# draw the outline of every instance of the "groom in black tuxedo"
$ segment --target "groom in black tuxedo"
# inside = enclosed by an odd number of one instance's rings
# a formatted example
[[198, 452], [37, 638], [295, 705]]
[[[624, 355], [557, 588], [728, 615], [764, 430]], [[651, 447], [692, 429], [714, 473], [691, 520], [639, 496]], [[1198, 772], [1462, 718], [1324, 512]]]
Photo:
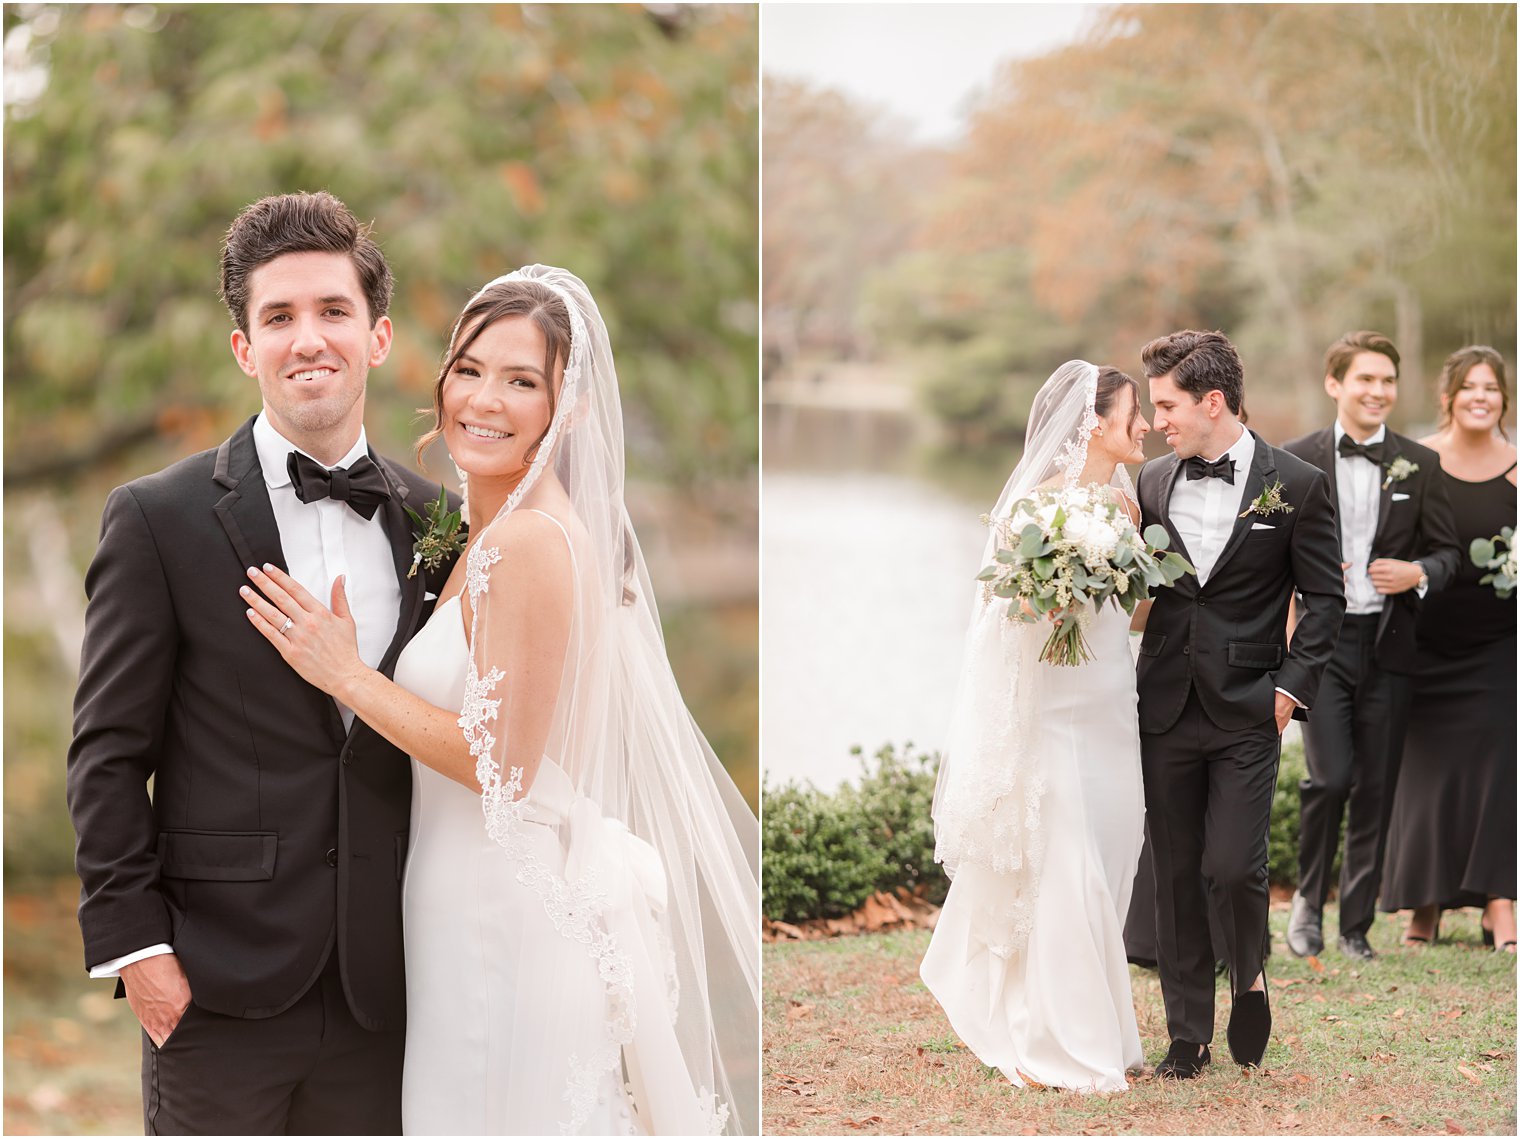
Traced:
[[115, 978], [143, 1027], [142, 1083], [147, 1134], [398, 1134], [405, 1001], [399, 892], [408, 834], [410, 771], [406, 756], [289, 668], [244, 616], [248, 567], [277, 564], [322, 599], [342, 575], [357, 623], [361, 657], [388, 674], [405, 642], [425, 618], [434, 579], [408, 578], [414, 535], [401, 503], [427, 500], [427, 483], [366, 449], [362, 423], [367, 373], [389, 354], [391, 274], [379, 249], [341, 201], [321, 192], [266, 198], [248, 207], [229, 228], [222, 256], [222, 292], [236, 326], [230, 337], [237, 363], [260, 387], [264, 409], [219, 446], [114, 490], [105, 507], [100, 542], [87, 576], [88, 606], [67, 783], [82, 889], [79, 916], [90, 974]]
[[[1137, 678], [1147, 831], [1155, 865], [1157, 955], [1171, 1045], [1156, 1074], [1164, 1078], [1191, 1078], [1209, 1063], [1214, 1021], [1214, 958], [1210, 938], [1210, 904], [1218, 909], [1233, 993], [1227, 1038], [1236, 1063], [1259, 1065], [1272, 1024], [1262, 970], [1267, 942], [1269, 821], [1283, 728], [1312, 704], [1336, 638], [1345, 605], [1331, 498], [1325, 474], [1294, 455], [1275, 449], [1242, 424], [1243, 374], [1236, 348], [1219, 332], [1180, 331], [1153, 341], [1141, 351], [1156, 423], [1175, 453], [1141, 468], [1136, 489], [1145, 525], [1160, 524], [1197, 570], [1157, 593], [1142, 637]], [[1285, 634], [1290, 599], [1297, 591], [1300, 617], [1290, 648]]]
[[1342, 336], [1326, 351], [1324, 384], [1337, 409], [1335, 424], [1286, 444], [1285, 449], [1326, 472], [1337, 507], [1340, 559], [1346, 575], [1347, 614], [1304, 735], [1308, 778], [1300, 782], [1301, 814], [1298, 891], [1294, 895], [1286, 941], [1297, 956], [1314, 956], [1323, 950], [1322, 918], [1344, 814], [1345, 848], [1340, 878], [1340, 951], [1364, 961], [1375, 956], [1366, 936], [1374, 917], [1409, 694], [1408, 678], [1416, 664], [1415, 629], [1421, 601], [1428, 591], [1444, 588], [1464, 562], [1436, 452], [1388, 429], [1385, 422], [1398, 397], [1399, 354], [1388, 337], [1366, 330]]

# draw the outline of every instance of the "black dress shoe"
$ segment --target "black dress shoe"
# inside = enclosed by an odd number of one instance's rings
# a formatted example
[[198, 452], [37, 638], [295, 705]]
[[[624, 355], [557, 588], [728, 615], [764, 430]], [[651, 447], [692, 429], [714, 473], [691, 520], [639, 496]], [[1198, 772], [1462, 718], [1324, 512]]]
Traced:
[[1235, 996], [1227, 1028], [1227, 1040], [1232, 1059], [1243, 1067], [1259, 1067], [1270, 1035], [1272, 1021], [1267, 993], [1263, 990], [1249, 990]]
[[1341, 935], [1338, 943], [1340, 951], [1343, 955], [1366, 961], [1374, 959], [1377, 955], [1368, 942], [1364, 934], [1354, 932]]
[[1297, 957], [1313, 957], [1323, 953], [1322, 912], [1314, 908], [1296, 891], [1292, 900], [1287, 932], [1287, 944], [1291, 952]]
[[1155, 1076], [1159, 1079], [1191, 1079], [1200, 1075], [1205, 1067], [1211, 1063], [1211, 1056], [1207, 1045], [1202, 1046], [1201, 1052], [1198, 1044], [1174, 1039], [1166, 1056], [1156, 1067]]

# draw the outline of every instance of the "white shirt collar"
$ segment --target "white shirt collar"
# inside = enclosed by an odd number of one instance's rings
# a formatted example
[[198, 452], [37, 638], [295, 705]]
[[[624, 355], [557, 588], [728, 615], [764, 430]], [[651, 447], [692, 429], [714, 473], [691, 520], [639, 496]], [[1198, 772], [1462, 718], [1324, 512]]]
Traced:
[[[253, 435], [257, 454], [266, 486], [272, 488], [291, 485], [287, 469], [288, 455], [291, 451], [299, 451], [315, 461], [321, 462], [282, 436], [268, 420], [267, 411], [261, 410], [253, 425]], [[325, 469], [347, 468], [360, 457], [368, 454], [366, 433], [362, 425], [354, 447], [338, 462], [331, 467], [323, 463]]]
[[1219, 458], [1229, 457], [1235, 461], [1237, 468], [1248, 465], [1248, 461], [1254, 450], [1251, 434], [1244, 424], [1239, 424], [1240, 434], [1236, 440]]
[[[1386, 424], [1380, 424], [1378, 428], [1372, 435], [1362, 442], [1362, 445], [1369, 445], [1383, 442], [1386, 435]], [[1347, 433], [1337, 418], [1333, 423], [1334, 445], [1338, 448], [1340, 439]]]

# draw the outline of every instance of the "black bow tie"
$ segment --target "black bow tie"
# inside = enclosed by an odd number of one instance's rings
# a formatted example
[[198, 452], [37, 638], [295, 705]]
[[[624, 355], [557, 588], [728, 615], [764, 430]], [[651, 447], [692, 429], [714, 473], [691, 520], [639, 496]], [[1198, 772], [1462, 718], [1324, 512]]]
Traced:
[[1186, 462], [1186, 476], [1189, 481], [1213, 477], [1222, 479], [1230, 485], [1234, 484], [1235, 462], [1226, 455], [1211, 463], [1200, 456], [1192, 456]]
[[291, 451], [287, 461], [287, 470], [297, 497], [304, 503], [313, 503], [324, 498], [347, 502], [351, 509], [367, 520], [372, 520], [379, 506], [391, 498], [389, 486], [379, 468], [368, 456], [362, 456], [346, 469], [337, 468], [330, 470], [303, 454]]
[[1338, 449], [1339, 454], [1344, 457], [1351, 457], [1359, 455], [1380, 466], [1384, 456], [1384, 442], [1380, 441], [1375, 443], [1363, 444], [1358, 443], [1347, 434], [1343, 434], [1339, 440]]

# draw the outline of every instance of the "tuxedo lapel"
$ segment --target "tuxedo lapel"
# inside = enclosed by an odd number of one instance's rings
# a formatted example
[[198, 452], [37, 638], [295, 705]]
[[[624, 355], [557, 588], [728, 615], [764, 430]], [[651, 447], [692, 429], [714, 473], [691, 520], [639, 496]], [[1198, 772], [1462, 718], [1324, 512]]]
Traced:
[[386, 533], [391, 545], [394, 566], [401, 593], [401, 599], [395, 634], [379, 666], [379, 672], [390, 678], [401, 650], [416, 631], [424, 608], [427, 576], [420, 567], [415, 575], [408, 577], [413, 565], [414, 526], [406, 512], [404, 504], [409, 488], [386, 461], [370, 450], [370, 456], [383, 473], [389, 485], [391, 496], [381, 507]]
[[251, 418], [222, 444], [217, 453], [213, 479], [229, 491], [213, 508], [243, 566], [247, 568], [268, 563], [287, 569], [277, 525], [255, 448]]
[[1390, 518], [1394, 491], [1399, 484], [1388, 476], [1388, 469], [1401, 456], [1397, 437], [1393, 431], [1385, 429], [1383, 464], [1380, 468], [1378, 518], [1372, 542], [1372, 550], [1378, 549]]
[[[1166, 530], [1171, 540], [1171, 549], [1179, 553], [1191, 563], [1193, 559], [1172, 522], [1170, 515], [1170, 502], [1178, 474], [1179, 460], [1174, 453], [1161, 459], [1160, 485], [1157, 492], [1158, 514], [1161, 523]], [[1188, 574], [1196, 584], [1196, 576]], [[1179, 579], [1179, 586], [1183, 579]]]
[[[212, 479], [229, 490], [216, 505], [214, 509], [244, 568], [272, 564], [288, 573], [289, 568], [284, 555], [279, 532], [252, 434], [252, 418], [221, 445]], [[336, 701], [318, 692], [327, 715], [326, 726], [336, 739], [343, 739], [344, 732]]]
[[1227, 562], [1240, 547], [1258, 516], [1249, 511], [1249, 507], [1262, 493], [1269, 482], [1276, 480], [1277, 474], [1269, 445], [1258, 435], [1253, 432], [1255, 444], [1251, 467], [1246, 476], [1246, 486], [1240, 502], [1241, 510], [1237, 513], [1231, 534], [1214, 565], [1209, 577], [1210, 582], [1216, 580]]

